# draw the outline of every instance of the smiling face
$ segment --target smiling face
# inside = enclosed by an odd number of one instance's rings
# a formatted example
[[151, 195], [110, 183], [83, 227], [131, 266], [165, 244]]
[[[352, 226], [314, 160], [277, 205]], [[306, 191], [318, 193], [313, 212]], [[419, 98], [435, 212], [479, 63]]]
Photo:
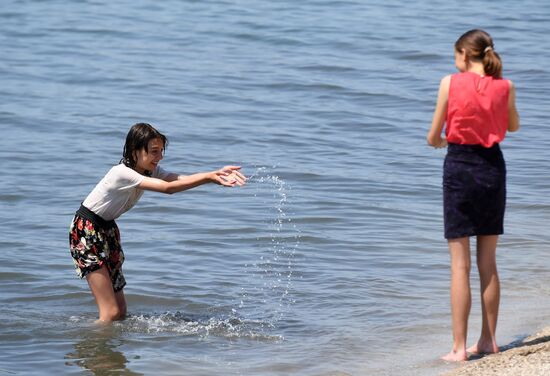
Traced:
[[155, 138], [150, 140], [147, 146], [148, 151], [144, 148], [139, 150], [135, 152], [136, 167], [135, 168], [139, 173], [143, 174], [146, 170], [152, 172], [163, 158], [164, 148], [164, 144], [161, 138]]

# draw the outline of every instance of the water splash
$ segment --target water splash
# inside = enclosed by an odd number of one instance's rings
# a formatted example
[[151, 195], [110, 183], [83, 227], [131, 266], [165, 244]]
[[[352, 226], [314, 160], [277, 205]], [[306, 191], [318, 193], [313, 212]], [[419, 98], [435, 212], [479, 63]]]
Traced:
[[[113, 322], [109, 329], [112, 332], [132, 334], [173, 334], [179, 336], [191, 336], [203, 339], [211, 336], [232, 339], [242, 338], [270, 342], [277, 342], [283, 340], [282, 336], [269, 334], [266, 332], [266, 328], [271, 328], [270, 324], [266, 322], [244, 319], [233, 315], [226, 317], [215, 317], [204, 315], [191, 315], [178, 311], [173, 312], [169, 311], [161, 313], [131, 314], [125, 320]], [[96, 325], [95, 320], [89, 317], [73, 316], [69, 319], [72, 325], [77, 324], [80, 329], [83, 323], [88, 323], [89, 327], [104, 331], [105, 327]]]
[[255, 247], [258, 251], [258, 259], [254, 262], [245, 265], [245, 271], [248, 276], [248, 287], [242, 289], [239, 311], [244, 311], [251, 315], [257, 314], [269, 316], [270, 322], [273, 326], [287, 314], [294, 301], [291, 295], [292, 288], [293, 266], [294, 255], [300, 243], [300, 231], [292, 221], [287, 209], [291, 190], [291, 186], [280, 177], [270, 173], [270, 169], [266, 167], [258, 167], [249, 179], [249, 184], [255, 187], [254, 199], [260, 208], [259, 218], [264, 225], [257, 224], [257, 226], [266, 226], [265, 236], [259, 236]]
[[202, 338], [213, 336], [227, 338], [243, 338], [264, 341], [280, 341], [282, 336], [266, 334], [264, 330], [266, 323], [232, 317], [221, 318], [217, 317], [195, 317], [184, 314], [180, 312], [166, 312], [159, 314], [148, 314], [131, 316], [121, 324], [125, 332], [152, 333], [172, 333], [180, 335], [195, 336]]

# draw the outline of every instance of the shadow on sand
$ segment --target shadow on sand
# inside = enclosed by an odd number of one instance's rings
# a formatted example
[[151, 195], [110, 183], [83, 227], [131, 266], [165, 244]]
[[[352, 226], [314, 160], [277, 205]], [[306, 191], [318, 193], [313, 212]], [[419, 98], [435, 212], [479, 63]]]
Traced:
[[[499, 347], [500, 353], [505, 352], [509, 350], [532, 346], [544, 343], [550, 342], [550, 335], [532, 336], [525, 335], [518, 339], [506, 345]], [[476, 354], [469, 357], [468, 361], [478, 360], [492, 354]]]

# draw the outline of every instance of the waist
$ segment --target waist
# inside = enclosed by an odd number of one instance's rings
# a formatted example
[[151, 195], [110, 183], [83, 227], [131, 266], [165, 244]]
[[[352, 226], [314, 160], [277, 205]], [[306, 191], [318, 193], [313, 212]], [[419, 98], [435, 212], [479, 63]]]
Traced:
[[448, 145], [448, 152], [456, 151], [460, 151], [481, 153], [485, 152], [490, 153], [501, 152], [500, 147], [498, 143], [494, 143], [492, 146], [488, 147], [478, 144], [460, 144], [449, 142]]
[[82, 204], [76, 212], [76, 216], [77, 215], [92, 222], [93, 224], [98, 226], [102, 228], [108, 228], [117, 226], [115, 220], [106, 220], [89, 209]]
[[495, 144], [490, 147], [485, 147], [481, 145], [469, 145], [449, 143], [446, 158], [446, 160], [453, 161], [458, 161], [474, 165], [480, 164], [484, 165], [486, 164], [504, 166], [504, 158], [501, 150], [499, 144]]

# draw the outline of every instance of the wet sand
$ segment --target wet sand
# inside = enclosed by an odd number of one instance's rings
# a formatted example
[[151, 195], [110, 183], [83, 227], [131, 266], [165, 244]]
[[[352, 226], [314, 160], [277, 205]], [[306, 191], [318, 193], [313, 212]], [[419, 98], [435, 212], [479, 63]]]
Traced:
[[479, 359], [466, 362], [463, 366], [445, 374], [445, 376], [475, 376], [479, 375], [518, 376], [537, 376], [550, 375], [550, 326], [538, 333], [516, 342], [502, 348], [500, 353], [486, 356]]

